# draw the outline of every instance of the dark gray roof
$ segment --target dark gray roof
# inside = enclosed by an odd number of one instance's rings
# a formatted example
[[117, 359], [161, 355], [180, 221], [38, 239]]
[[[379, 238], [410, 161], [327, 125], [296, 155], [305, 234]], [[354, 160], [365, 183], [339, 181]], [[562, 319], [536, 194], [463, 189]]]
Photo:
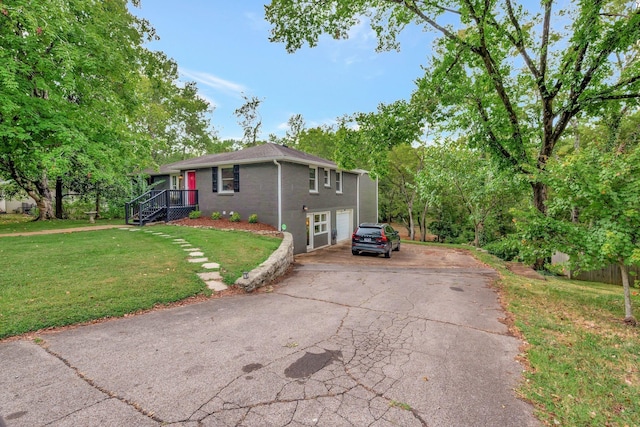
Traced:
[[180, 162], [175, 162], [167, 164], [161, 165], [157, 168], [148, 168], [143, 170], [142, 173], [153, 176], [162, 175], [168, 175], [172, 173], [178, 173], [179, 170], [175, 168], [174, 164], [175, 165], [183, 161], [178, 161]]
[[338, 168], [334, 162], [315, 156], [281, 145], [270, 143], [266, 143], [261, 145], [237, 151], [207, 155], [178, 162], [171, 164], [171, 169], [176, 170], [196, 169], [220, 165], [271, 162], [272, 160], [306, 164], [330, 168]]

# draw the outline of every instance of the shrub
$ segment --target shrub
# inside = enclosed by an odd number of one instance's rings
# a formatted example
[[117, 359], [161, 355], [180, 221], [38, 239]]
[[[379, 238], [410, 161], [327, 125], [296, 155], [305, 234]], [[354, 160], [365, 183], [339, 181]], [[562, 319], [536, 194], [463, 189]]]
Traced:
[[194, 211], [189, 212], [189, 218], [191, 219], [195, 219], [200, 218], [202, 213], [198, 210], [194, 210]]
[[518, 241], [514, 238], [510, 237], [503, 238], [503, 239], [489, 243], [482, 248], [486, 249], [490, 253], [506, 261], [510, 261], [515, 260], [519, 257], [520, 251], [520, 245]]
[[258, 222], [258, 218], [257, 214], [254, 213], [249, 216], [248, 221], [250, 223], [256, 223]]
[[212, 221], [213, 220], [217, 220], [221, 219], [222, 216], [220, 212], [218, 211], [214, 211], [211, 216]]
[[240, 222], [241, 218], [239, 213], [238, 212], [234, 212], [230, 217], [229, 220], [232, 222]]

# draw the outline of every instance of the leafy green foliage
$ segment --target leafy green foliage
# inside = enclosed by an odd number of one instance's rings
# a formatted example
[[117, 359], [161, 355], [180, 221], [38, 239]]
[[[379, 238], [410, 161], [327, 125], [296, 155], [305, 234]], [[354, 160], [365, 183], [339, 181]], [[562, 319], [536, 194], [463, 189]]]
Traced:
[[258, 223], [258, 215], [254, 213], [249, 216], [248, 221], [250, 223]]
[[201, 217], [202, 213], [202, 212], [198, 210], [193, 210], [195, 211], [190, 211], [188, 216], [189, 216], [190, 219], [196, 219]]
[[619, 105], [621, 101], [634, 104], [640, 96], [640, 64], [636, 42], [640, 37], [640, 10], [633, 1], [607, 0], [593, 2], [573, 1], [561, 3], [551, 0], [521, 7], [512, 0], [477, 2], [454, 0], [442, 3], [386, 0], [330, 0], [319, 2], [296, 0], [273, 0], [266, 7], [266, 19], [272, 24], [271, 41], [282, 42], [290, 53], [305, 45], [316, 46], [324, 33], [339, 40], [348, 38], [350, 28], [367, 22], [378, 38], [378, 50], [398, 49], [398, 34], [408, 26], [437, 31], [441, 36], [432, 47], [425, 44], [425, 52], [434, 52], [410, 102], [400, 101], [379, 107], [377, 114], [357, 114], [343, 120], [344, 135], [337, 156], [338, 162], [348, 169], [356, 166], [359, 153], [368, 152], [366, 168], [380, 174], [385, 174], [386, 153], [391, 146], [416, 140], [425, 122], [438, 131], [467, 137], [470, 145], [492, 155], [508, 171], [522, 175], [529, 180], [533, 195], [533, 204], [542, 213], [546, 213], [547, 184], [542, 175], [571, 119], [581, 113], [593, 115], [610, 105]]
[[211, 219], [216, 220], [218, 220], [222, 218], [222, 214], [218, 211], [214, 211], [213, 213], [212, 211]]
[[142, 44], [156, 36], [148, 23], [130, 14], [127, 0], [100, 2], [84, 0], [33, 2], [18, 0], [1, 6], [0, 33], [3, 48], [0, 56], [0, 176], [11, 179], [37, 202], [41, 219], [52, 218], [50, 182], [61, 178], [67, 188], [93, 196], [98, 206], [100, 197], [111, 197], [126, 188], [129, 173], [143, 168], [152, 162], [151, 154], [179, 149], [185, 151], [209, 146], [211, 139], [205, 114], [209, 105], [195, 94], [195, 84], [189, 83], [183, 87], [177, 85], [177, 66], [163, 54], [148, 51]]
[[234, 213], [230, 215], [229, 220], [232, 222], [239, 222], [241, 221], [241, 217], [239, 213], [238, 212], [234, 212]]

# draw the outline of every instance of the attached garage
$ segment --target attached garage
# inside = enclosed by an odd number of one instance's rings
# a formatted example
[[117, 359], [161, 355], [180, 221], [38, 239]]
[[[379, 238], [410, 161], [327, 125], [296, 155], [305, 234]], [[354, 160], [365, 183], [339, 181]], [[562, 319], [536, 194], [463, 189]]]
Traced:
[[339, 242], [347, 240], [351, 237], [353, 225], [352, 221], [353, 209], [337, 210], [336, 212], [336, 227], [337, 235], [336, 239], [338, 243]]

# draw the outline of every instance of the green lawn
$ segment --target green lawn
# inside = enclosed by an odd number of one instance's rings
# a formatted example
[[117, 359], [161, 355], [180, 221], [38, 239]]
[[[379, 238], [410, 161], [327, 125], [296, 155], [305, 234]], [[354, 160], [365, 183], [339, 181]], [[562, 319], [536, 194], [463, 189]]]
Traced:
[[30, 232], [40, 231], [54, 229], [58, 229], [82, 227], [105, 225], [116, 225], [120, 224], [124, 225], [124, 219], [119, 219], [104, 220], [100, 219], [93, 224], [89, 223], [88, 219], [78, 220], [63, 220], [33, 221], [34, 217], [29, 215], [19, 214], [2, 214], [0, 217], [0, 234], [8, 234]]
[[[538, 410], [538, 415], [547, 425], [576, 426], [640, 426], [640, 328], [625, 326], [622, 321], [624, 317], [622, 286], [576, 281], [549, 276], [545, 281], [528, 279], [508, 272], [501, 261], [490, 255], [473, 251], [474, 255], [500, 272], [502, 279], [496, 284], [502, 291], [508, 310], [513, 313], [515, 324], [527, 343], [524, 349], [530, 367], [525, 374], [525, 381], [519, 390], [523, 398], [532, 402]], [[640, 315], [640, 298], [637, 287], [632, 296], [636, 316]]]
[[[185, 252], [170, 239], [139, 231], [133, 232], [116, 229], [57, 234], [5, 237], [0, 237], [0, 269], [2, 276], [0, 291], [0, 339], [44, 328], [67, 325], [107, 317], [117, 316], [184, 299], [190, 296], [211, 293], [195, 273], [203, 270], [200, 265], [187, 262]], [[146, 228], [169, 233], [177, 238], [182, 237], [203, 250], [210, 260], [220, 263], [225, 282], [232, 283], [245, 270], [249, 270], [263, 262], [280, 244], [280, 239], [243, 233], [170, 226], [157, 226]]]

